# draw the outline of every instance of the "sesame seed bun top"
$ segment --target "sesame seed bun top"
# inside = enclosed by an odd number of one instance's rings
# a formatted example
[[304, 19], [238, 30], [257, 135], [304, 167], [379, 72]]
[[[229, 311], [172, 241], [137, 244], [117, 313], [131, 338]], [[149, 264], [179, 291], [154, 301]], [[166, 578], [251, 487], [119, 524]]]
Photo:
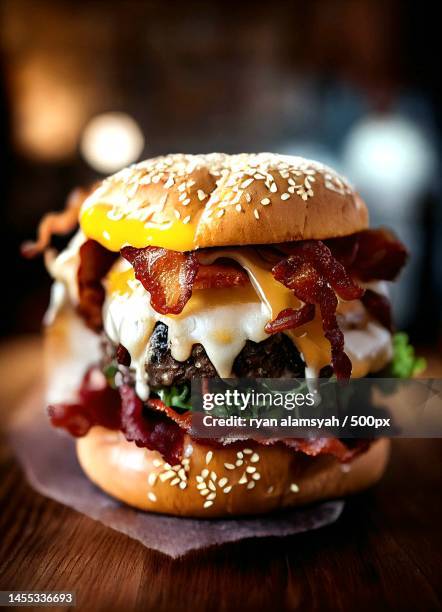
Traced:
[[[104, 205], [113, 228], [119, 223], [119, 237], [123, 233], [124, 243], [139, 247], [151, 244], [181, 250], [189, 250], [204, 247], [274, 243], [306, 239], [323, 239], [347, 235], [368, 228], [368, 214], [366, 205], [345, 179], [328, 167], [317, 162], [298, 157], [266, 153], [229, 155], [215, 153], [204, 155], [189, 155], [177, 154], [149, 159], [129, 167], [106, 179], [84, 202], [80, 215], [80, 221], [88, 236], [97, 239], [97, 232], [86, 231], [94, 224], [92, 212], [97, 205]], [[122, 231], [122, 224], [131, 219], [127, 232]], [[171, 243], [166, 237], [172, 232], [175, 237]], [[147, 227], [153, 230], [153, 235], [145, 231]], [[108, 228], [105, 232], [108, 236], [112, 230]]]

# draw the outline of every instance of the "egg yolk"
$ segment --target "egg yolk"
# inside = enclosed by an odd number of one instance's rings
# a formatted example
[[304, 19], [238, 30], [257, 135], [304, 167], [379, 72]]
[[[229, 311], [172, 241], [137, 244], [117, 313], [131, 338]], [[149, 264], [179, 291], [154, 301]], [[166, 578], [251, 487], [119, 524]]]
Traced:
[[80, 227], [87, 237], [96, 241], [106, 248], [111, 251], [118, 252], [125, 246], [132, 246], [136, 248], [142, 248], [148, 246], [155, 246], [178, 251], [194, 250], [195, 226], [190, 223], [186, 224], [179, 220], [169, 222], [161, 225], [125, 216], [118, 218], [112, 216], [112, 206], [105, 204], [96, 204], [82, 210], [80, 214]]

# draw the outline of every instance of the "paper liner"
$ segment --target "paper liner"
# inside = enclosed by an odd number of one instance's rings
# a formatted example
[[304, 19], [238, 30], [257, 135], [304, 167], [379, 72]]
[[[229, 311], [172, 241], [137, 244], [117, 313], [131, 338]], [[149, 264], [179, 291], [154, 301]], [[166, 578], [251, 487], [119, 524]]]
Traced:
[[21, 407], [10, 431], [10, 442], [31, 486], [37, 491], [137, 540], [147, 547], [161, 552], [175, 559], [193, 551], [255, 537], [280, 537], [308, 531], [333, 523], [340, 515], [344, 505], [344, 501], [330, 501], [302, 509], [296, 509], [275, 514], [252, 518], [204, 520], [172, 517], [138, 511], [112, 499], [92, 484], [82, 472], [76, 457], [74, 439], [51, 427], [42, 407], [41, 393], [35, 391]]

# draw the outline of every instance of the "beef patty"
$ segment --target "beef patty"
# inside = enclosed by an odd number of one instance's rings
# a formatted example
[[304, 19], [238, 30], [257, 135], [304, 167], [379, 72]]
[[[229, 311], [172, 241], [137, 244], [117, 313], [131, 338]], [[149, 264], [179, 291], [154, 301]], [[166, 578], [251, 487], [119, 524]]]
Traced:
[[[280, 333], [271, 336], [267, 339], [258, 343], [248, 340], [242, 350], [235, 359], [232, 371], [235, 376], [245, 378], [249, 377], [258, 378], [278, 378], [285, 376], [296, 378], [305, 377], [305, 365], [298, 350], [286, 335]], [[195, 344], [188, 359], [182, 362], [178, 361], [172, 357], [168, 342], [168, 328], [164, 323], [158, 322], [151, 337], [149, 355], [146, 365], [146, 371], [148, 375], [148, 383], [152, 389], [162, 386], [170, 386], [179, 384], [197, 377], [216, 377], [217, 373], [202, 344]], [[106, 337], [103, 342], [104, 356], [104, 368], [117, 360], [126, 380], [130, 380], [131, 376], [130, 367], [130, 356], [122, 345], [115, 347]]]

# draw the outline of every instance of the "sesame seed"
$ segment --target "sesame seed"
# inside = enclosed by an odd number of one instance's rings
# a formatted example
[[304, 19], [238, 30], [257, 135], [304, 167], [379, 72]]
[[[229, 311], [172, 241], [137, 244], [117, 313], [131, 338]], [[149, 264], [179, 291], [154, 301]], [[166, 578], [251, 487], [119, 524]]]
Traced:
[[274, 486], [272, 485], [268, 487], [267, 492], [269, 494], [271, 494], [273, 492], [274, 488]]
[[209, 494], [209, 489], [206, 488], [200, 491], [200, 495], [205, 497], [206, 496]]
[[263, 198], [260, 203], [264, 206], [269, 205], [270, 203], [270, 199], [268, 198]]
[[217, 213], [217, 217], [220, 218], [224, 215], [225, 211], [225, 209], [220, 209]]
[[191, 218], [191, 216], [189, 215], [185, 217], [182, 222], [184, 223], [182, 224], [188, 224]]
[[248, 178], [250, 179], [245, 180], [241, 185], [242, 188], [246, 188], [252, 183], [254, 179], [252, 178]]
[[161, 473], [159, 476], [160, 480], [163, 482], [164, 482], [176, 476], [174, 471], [170, 470], [169, 471]]
[[254, 209], [254, 215], [257, 220], [259, 220], [260, 216], [258, 210], [256, 209]]
[[233, 470], [235, 469], [235, 465], [234, 465], [230, 463], [224, 463], [224, 467], [229, 470]]
[[244, 455], [243, 452], [239, 451], [237, 453], [237, 458], [239, 459], [243, 459]]
[[211, 480], [215, 482], [217, 479], [217, 475], [213, 470], [210, 475]]
[[207, 196], [205, 192], [202, 190], [200, 188], [197, 192], [198, 199], [201, 201], [204, 200]]
[[252, 449], [246, 448], [244, 448], [243, 451], [244, 454], [251, 454], [253, 453]]
[[277, 191], [277, 187], [276, 183], [272, 183], [270, 187], [270, 191], [273, 193], [276, 193]]
[[248, 193], [245, 194], [246, 201], [250, 203], [252, 198], [251, 199], [251, 195]]
[[164, 185], [164, 188], [168, 189], [174, 185], [174, 181], [173, 177], [170, 176]]
[[152, 492], [148, 492], [148, 497], [150, 501], [155, 502], [157, 501], [157, 496]]
[[228, 493], [232, 490], [232, 486], [230, 485], [226, 487], [223, 490], [223, 492], [227, 494]]
[[191, 201], [190, 198], [185, 199], [182, 203], [184, 207], [185, 206], [189, 205]]
[[204, 481], [204, 480], [202, 476], [201, 475], [197, 475], [196, 477], [196, 481], [199, 483], [205, 482]]
[[203, 506], [204, 508], [208, 508], [213, 505], [213, 501], [211, 500], [207, 501], [206, 501]]
[[238, 203], [235, 207], [238, 212], [242, 212], [243, 210], [241, 204]]
[[176, 472], [178, 472], [180, 470], [181, 466], [180, 464], [174, 464], [176, 465], [172, 466], [172, 470]]
[[242, 466], [244, 462], [242, 461], [244, 460], [238, 459], [235, 463], [236, 466], [238, 467]]
[[246, 472], [252, 474], [257, 471], [255, 466], [247, 466], [246, 468]]
[[250, 459], [251, 462], [254, 463], [258, 462], [259, 460], [259, 454], [257, 453], [253, 453], [253, 454]]
[[216, 491], [216, 487], [213, 481], [210, 480], [208, 483], [208, 488], [213, 491]]
[[155, 484], [157, 478], [157, 474], [153, 472], [149, 474], [148, 479], [148, 483], [151, 487], [152, 486]]
[[209, 474], [209, 470], [206, 468], [204, 468], [201, 473], [201, 474], [203, 478], [207, 478], [207, 477]]
[[187, 194], [184, 192], [183, 194], [182, 192], [178, 198], [178, 200], [182, 202], [184, 200], [187, 198]]
[[293, 483], [290, 486], [290, 491], [294, 493], [300, 492], [299, 491], [299, 486], [297, 484]]
[[158, 459], [154, 459], [153, 462], [152, 462], [155, 467], [160, 467], [162, 465], [162, 461], [161, 461]]
[[261, 476], [259, 472], [255, 472], [257, 473], [252, 474], [252, 479], [257, 481], [258, 480], [262, 477]]
[[180, 489], [184, 490], [187, 486], [187, 483], [185, 481], [181, 481], [179, 484]]
[[205, 482], [201, 482], [197, 484], [196, 487], [199, 490], [203, 490], [208, 487], [207, 486]]
[[245, 472], [241, 477], [238, 482], [238, 484], [243, 484], [247, 483], [247, 477]]
[[254, 175], [254, 178], [258, 180], [266, 179], [265, 178], [265, 176], [261, 174], [258, 173]]
[[207, 500], [214, 500], [216, 498], [216, 494], [217, 493], [213, 492], [208, 495], [207, 496]]
[[186, 186], [184, 182], [182, 183], [178, 186], [178, 191], [182, 192], [185, 191], [186, 187]]
[[218, 483], [221, 488], [223, 488], [227, 483], [228, 482], [228, 478], [224, 477], [220, 479]]
[[212, 451], [208, 451], [206, 455], [205, 461], [207, 465], [208, 464], [209, 464], [213, 457], [213, 453]]
[[175, 215], [177, 219], [181, 219], [180, 218], [181, 215], [179, 211], [175, 209], [174, 212]]
[[246, 488], [250, 490], [254, 488], [256, 483], [253, 481], [249, 481], [246, 487]]
[[281, 196], [281, 200], [286, 200], [290, 198], [290, 194], [288, 193], [283, 193]]
[[175, 486], [175, 485], [179, 484], [180, 480], [179, 478], [174, 478], [170, 483], [171, 486]]
[[179, 477], [183, 480], [187, 479], [186, 478], [186, 474], [184, 468], [181, 468], [178, 472]]

